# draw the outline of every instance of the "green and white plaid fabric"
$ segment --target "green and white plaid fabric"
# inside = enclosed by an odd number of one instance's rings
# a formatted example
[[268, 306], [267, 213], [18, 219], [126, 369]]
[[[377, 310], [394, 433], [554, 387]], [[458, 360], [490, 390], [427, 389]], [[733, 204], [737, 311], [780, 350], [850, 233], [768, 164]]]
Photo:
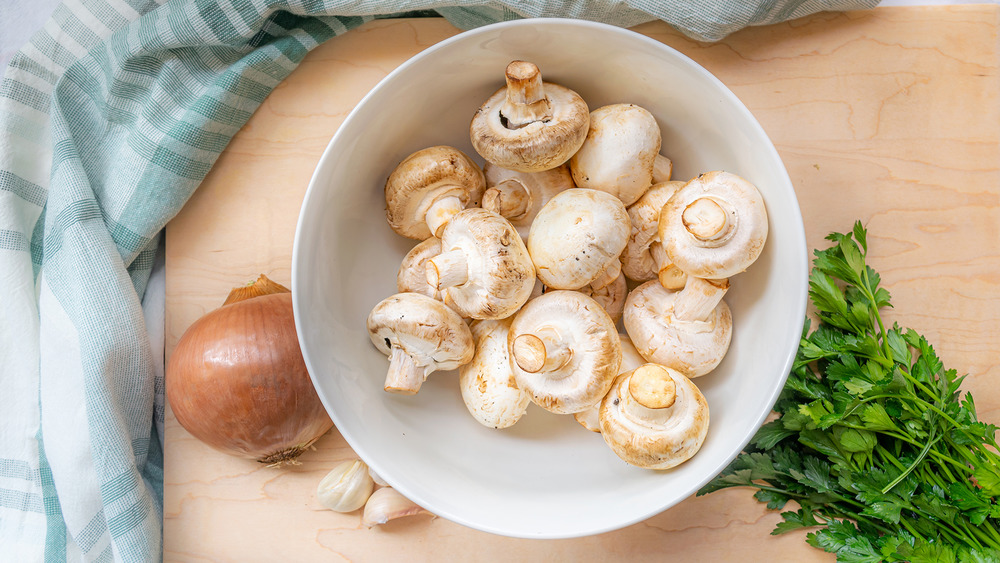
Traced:
[[65, 0], [47, 24], [13, 57], [0, 86], [0, 559], [7, 561], [150, 561], [162, 558], [163, 404], [162, 359], [152, 354], [142, 304], [162, 229], [195, 190], [227, 143], [274, 87], [317, 45], [370, 19], [415, 10], [435, 10], [463, 29], [521, 17], [574, 17], [627, 26], [662, 18], [696, 39], [713, 40], [745, 26], [770, 23], [819, 11], [874, 7], [876, 0], [770, 0], [706, 3], [690, 0], [459, 1], [323, 0]]

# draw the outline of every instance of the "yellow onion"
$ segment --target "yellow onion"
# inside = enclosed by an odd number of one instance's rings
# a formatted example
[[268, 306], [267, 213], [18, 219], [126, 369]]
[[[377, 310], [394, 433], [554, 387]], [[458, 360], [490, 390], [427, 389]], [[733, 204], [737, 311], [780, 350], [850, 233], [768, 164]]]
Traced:
[[181, 426], [198, 439], [219, 451], [267, 464], [277, 464], [292, 461], [333, 426], [311, 382], [297, 341], [290, 290], [262, 276], [255, 283], [233, 290], [223, 306], [201, 317], [185, 331], [173, 352], [166, 373], [166, 394], [172, 410]]

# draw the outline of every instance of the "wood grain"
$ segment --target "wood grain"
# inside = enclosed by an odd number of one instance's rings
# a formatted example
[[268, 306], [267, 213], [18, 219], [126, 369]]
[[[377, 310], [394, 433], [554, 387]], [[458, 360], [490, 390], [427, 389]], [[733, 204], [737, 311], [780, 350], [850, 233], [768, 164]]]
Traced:
[[[697, 43], [656, 22], [635, 29], [685, 53], [720, 78], [754, 113], [778, 148], [796, 188], [810, 248], [823, 247], [826, 233], [849, 229], [857, 218], [870, 228], [870, 259], [893, 296], [895, 307], [888, 318], [926, 334], [948, 366], [970, 375], [964, 387], [975, 394], [982, 419], [1000, 424], [1000, 369], [996, 343], [1000, 338], [1000, 47], [997, 34], [1000, 6], [967, 6], [947, 8], [881, 8], [869, 12], [822, 14], [778, 25], [747, 29], [714, 44]], [[805, 545], [803, 533], [769, 536], [779, 517], [752, 499], [748, 490], [729, 490], [686, 501], [664, 513], [619, 531], [573, 540], [519, 540], [482, 533], [439, 518], [417, 516], [368, 531], [357, 513], [343, 515], [322, 509], [314, 497], [316, 483], [338, 462], [355, 456], [335, 430], [322, 438], [300, 465], [281, 469], [265, 468], [211, 451], [184, 431], [168, 411], [165, 480], [165, 558], [170, 561], [409, 561], [606, 560], [705, 561], [832, 561], [833, 557]], [[392, 69], [424, 48], [459, 32], [441, 19], [375, 21], [319, 47], [269, 97], [231, 143], [195, 195], [167, 229], [167, 353], [190, 323], [221, 303], [230, 288], [261, 273], [288, 285], [294, 228], [310, 174], [332, 134], [362, 96]]]

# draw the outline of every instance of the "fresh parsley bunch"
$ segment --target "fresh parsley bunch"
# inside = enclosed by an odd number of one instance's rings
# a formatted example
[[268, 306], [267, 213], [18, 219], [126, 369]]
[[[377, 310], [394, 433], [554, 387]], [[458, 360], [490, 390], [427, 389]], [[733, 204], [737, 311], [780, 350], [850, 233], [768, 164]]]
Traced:
[[793, 500], [799, 509], [785, 512], [773, 535], [800, 528], [816, 528], [807, 535], [808, 544], [837, 555], [838, 562], [1000, 562], [1000, 504], [1000, 466], [994, 425], [978, 421], [973, 396], [960, 391], [961, 376], [944, 367], [927, 340], [912, 329], [885, 326], [879, 310], [890, 305], [890, 293], [879, 285], [880, 277], [867, 263], [866, 230], [858, 221], [850, 234], [831, 233], [832, 247], [815, 251], [808, 292], [820, 322], [813, 332], [807, 320], [793, 368], [774, 410], [781, 416], [762, 426], [747, 448], [730, 466], [700, 491], [699, 495], [734, 486], [756, 487], [755, 498], [777, 511]]

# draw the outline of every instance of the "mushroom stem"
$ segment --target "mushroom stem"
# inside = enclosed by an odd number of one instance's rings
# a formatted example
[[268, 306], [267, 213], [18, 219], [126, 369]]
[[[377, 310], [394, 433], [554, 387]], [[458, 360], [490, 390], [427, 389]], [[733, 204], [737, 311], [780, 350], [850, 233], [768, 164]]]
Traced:
[[658, 409], [670, 407], [674, 404], [676, 397], [676, 385], [665, 368], [656, 364], [646, 364], [634, 370], [629, 379], [628, 392], [632, 399], [644, 407], [651, 409]]
[[482, 207], [487, 210], [498, 214], [508, 219], [518, 219], [527, 213], [531, 202], [531, 196], [529, 191], [519, 180], [511, 178], [487, 189], [484, 193], [482, 201]]
[[417, 393], [425, 378], [425, 370], [417, 366], [412, 357], [399, 347], [393, 347], [390, 358], [390, 364], [383, 389], [388, 392], [411, 395]]
[[672, 161], [668, 158], [658, 153], [654, 158], [652, 173], [652, 183], [655, 184], [670, 181], [672, 174]]
[[543, 328], [532, 334], [523, 334], [514, 339], [512, 350], [512, 356], [519, 367], [526, 372], [530, 373], [549, 372], [555, 371], [567, 363], [572, 356], [573, 352], [567, 344], [554, 329], [547, 329]]
[[727, 205], [711, 197], [700, 197], [688, 205], [682, 213], [682, 221], [687, 231], [697, 239], [704, 242], [720, 242], [726, 239], [735, 229], [735, 215], [730, 213]]
[[663, 287], [673, 290], [678, 290], [684, 287], [686, 276], [668, 257], [662, 245], [658, 242], [654, 242], [650, 244], [649, 250], [658, 271], [658, 280]]
[[670, 418], [673, 406], [677, 398], [677, 390], [673, 379], [666, 368], [657, 364], [646, 364], [633, 371], [629, 378], [627, 391], [621, 393], [620, 411], [624, 417], [636, 423], [652, 427], [661, 425]]
[[503, 125], [508, 129], [519, 129], [533, 122], [552, 118], [549, 102], [545, 95], [541, 74], [537, 66], [533, 63], [522, 61], [513, 61], [506, 67], [506, 76], [507, 90], [505, 102], [500, 110], [501, 115], [506, 121]]
[[439, 254], [426, 262], [426, 274], [428, 284], [440, 291], [450, 287], [458, 286], [467, 282], [469, 278], [468, 263], [467, 257], [464, 251], [456, 249]]
[[598, 276], [598, 277], [589, 284], [593, 291], [598, 291], [615, 282], [621, 273], [621, 261], [616, 259], [611, 261], [611, 262]]
[[453, 216], [464, 209], [465, 206], [459, 197], [452, 195], [448, 195], [437, 199], [431, 204], [426, 213], [425, 219], [429, 229], [434, 237], [440, 237], [444, 227]]
[[683, 288], [676, 295], [673, 306], [674, 315], [675, 319], [683, 321], [705, 321], [709, 319], [730, 286], [729, 279], [717, 280], [711, 280], [687, 275], [687, 280]]

